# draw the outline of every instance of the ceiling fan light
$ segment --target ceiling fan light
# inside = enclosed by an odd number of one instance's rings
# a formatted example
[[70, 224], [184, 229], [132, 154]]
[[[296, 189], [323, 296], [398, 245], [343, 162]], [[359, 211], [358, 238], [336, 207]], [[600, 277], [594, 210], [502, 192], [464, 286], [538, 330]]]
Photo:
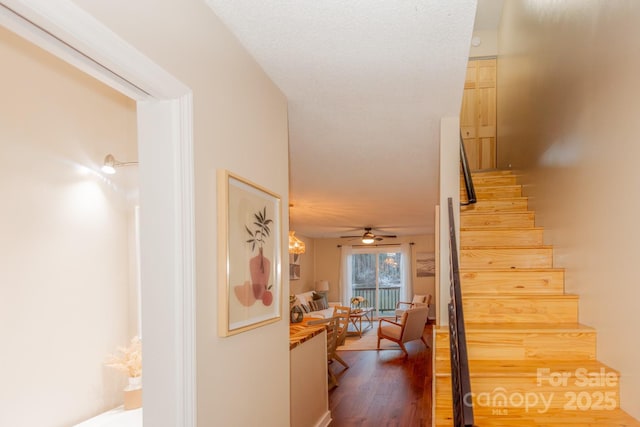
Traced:
[[367, 231], [363, 236], [362, 239], [362, 243], [365, 244], [370, 244], [374, 243], [375, 239], [375, 237], [372, 233]]

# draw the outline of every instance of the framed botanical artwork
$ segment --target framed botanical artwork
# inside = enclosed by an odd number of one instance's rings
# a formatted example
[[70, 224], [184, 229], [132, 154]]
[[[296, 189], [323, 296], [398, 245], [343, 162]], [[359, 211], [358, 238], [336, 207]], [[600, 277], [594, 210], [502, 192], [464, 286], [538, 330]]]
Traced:
[[258, 185], [240, 177], [226, 170], [219, 170], [218, 175], [218, 218], [219, 242], [219, 336], [232, 335], [278, 321], [281, 317], [281, 296], [282, 292], [281, 261], [281, 200], [278, 195]]
[[435, 276], [435, 253], [421, 252], [416, 252], [416, 277], [430, 277]]

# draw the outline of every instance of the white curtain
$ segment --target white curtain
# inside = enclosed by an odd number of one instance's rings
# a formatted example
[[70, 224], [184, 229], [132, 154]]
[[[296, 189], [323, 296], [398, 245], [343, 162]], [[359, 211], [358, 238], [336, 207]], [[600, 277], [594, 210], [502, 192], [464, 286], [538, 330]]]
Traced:
[[401, 282], [403, 285], [401, 289], [400, 301], [410, 302], [413, 298], [412, 275], [412, 266], [411, 247], [409, 243], [404, 243], [400, 245], [401, 261], [400, 271], [401, 277]]
[[349, 307], [352, 294], [351, 280], [352, 272], [352, 258], [353, 250], [352, 246], [346, 245], [342, 245], [341, 250], [341, 254], [340, 261], [341, 259], [340, 277], [341, 299], [341, 304]]

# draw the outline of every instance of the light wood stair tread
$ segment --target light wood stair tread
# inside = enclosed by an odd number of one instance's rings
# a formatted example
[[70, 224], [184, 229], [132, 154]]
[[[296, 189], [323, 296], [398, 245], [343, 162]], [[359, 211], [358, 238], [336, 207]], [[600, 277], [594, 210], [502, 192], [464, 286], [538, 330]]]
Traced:
[[516, 231], [529, 231], [533, 230], [540, 231], [544, 231], [544, 227], [531, 226], [533, 227], [489, 227], [485, 228], [477, 227], [461, 227], [460, 230], [461, 232], [466, 231], [478, 232], [479, 231], [493, 232]]
[[[476, 196], [483, 196], [487, 199], [510, 197], [518, 197], [522, 196], [522, 185], [518, 184], [496, 184], [488, 183], [483, 185], [478, 185], [473, 188], [476, 190]], [[465, 188], [460, 188], [460, 197], [466, 198], [467, 196]]]
[[578, 323], [557, 323], [553, 324], [543, 323], [529, 323], [511, 324], [502, 322], [500, 323], [469, 323], [464, 326], [467, 331], [477, 331], [488, 332], [492, 331], [499, 332], [503, 332], [514, 331], [519, 333], [523, 332], [530, 332], [534, 333], [539, 332], [573, 332], [577, 331], [582, 332], [594, 332], [597, 330], [592, 327]]
[[636, 427], [640, 426], [640, 422], [636, 420], [625, 412], [619, 409], [614, 410], [598, 411], [573, 411], [566, 413], [563, 411], [554, 411], [550, 413], [542, 414], [536, 414], [532, 413], [525, 416], [511, 415], [501, 416], [488, 416], [476, 415], [474, 427], [512, 427], [516, 426], [521, 427]]
[[514, 171], [507, 169], [488, 169], [486, 170], [480, 170], [472, 171], [471, 174], [472, 177], [483, 176], [489, 176], [510, 175], [514, 175], [518, 176], [514, 173]]
[[501, 199], [484, 199], [480, 196], [475, 204], [464, 205], [460, 208], [462, 212], [472, 211], [489, 213], [490, 212], [521, 212], [528, 211], [528, 198], [526, 197], [509, 198]]
[[[522, 188], [522, 184], [500, 184], [486, 183], [482, 183], [476, 186], [474, 182], [474, 189], [478, 189], [479, 188], [483, 190], [493, 189], [497, 190], [504, 189], [518, 189]], [[466, 188], [460, 188], [461, 192], [466, 192]]]
[[530, 249], [553, 249], [553, 245], [538, 245], [516, 246], [507, 246], [503, 245], [499, 246], [463, 246], [461, 245], [460, 249], [467, 250], [514, 250], [514, 251]]
[[[491, 198], [477, 199], [476, 203], [481, 202], [504, 202], [508, 201], [510, 202], [517, 201], [515, 202], [524, 201], [528, 201], [528, 196], [518, 196], [514, 197], [503, 197]], [[465, 206], [461, 206], [461, 208], [469, 207], [473, 207], [475, 205], [473, 204]], [[487, 211], [482, 211], [485, 212], [489, 212]], [[518, 212], [522, 212], [524, 211], [520, 211]]]
[[[515, 333], [529, 332], [534, 333], [557, 332], [596, 332], [595, 328], [579, 323], [512, 323], [498, 322], [496, 323], [465, 323], [465, 330], [468, 332], [497, 332], [502, 333], [512, 331]], [[437, 333], [449, 333], [449, 326], [439, 326], [434, 328]]]
[[569, 294], [565, 293], [561, 294], [536, 294], [516, 293], [503, 295], [497, 294], [487, 294], [485, 295], [476, 293], [463, 296], [463, 300], [490, 300], [494, 301], [511, 300], [520, 300], [524, 299], [533, 300], [556, 300], [577, 299], [580, 297], [575, 294]]
[[[476, 377], [538, 377], [540, 369], [549, 370], [545, 372], [557, 374], [570, 373], [574, 379], [576, 370], [580, 369], [584, 370], [582, 375], [588, 375], [592, 373], [599, 375], [602, 369], [607, 373], [613, 373], [619, 376], [619, 372], [605, 364], [597, 360], [543, 360], [469, 360], [469, 369], [471, 378]], [[446, 377], [450, 375], [450, 365], [445, 363], [436, 365], [436, 377]]]
[[[493, 272], [512, 272], [516, 271], [523, 272], [562, 272], [566, 270], [563, 268], [558, 268], [552, 267], [554, 268], [520, 268], [516, 269], [508, 268], [486, 268], [482, 270], [482, 273]], [[464, 269], [466, 268], [460, 268], [460, 274], [467, 274], [476, 273], [478, 269], [472, 268]]]
[[476, 211], [470, 210], [472, 211], [466, 211], [460, 212], [461, 216], [484, 216], [491, 215], [489, 216], [499, 215], [503, 215], [507, 216], [514, 215], [524, 215], [526, 216], [531, 215], [535, 215], [535, 211], [526, 210], [520, 211], [496, 212], [494, 213], [486, 211]]
[[[475, 187], [489, 183], [493, 185], [498, 185], [505, 184], [503, 185], [518, 184], [518, 176], [514, 175], [504, 174], [506, 175], [489, 175], [481, 177], [477, 176], [473, 178]], [[463, 175], [460, 178], [460, 187], [465, 189], [465, 181]]]
[[530, 268], [533, 266], [514, 268], [486, 266], [480, 268], [460, 270], [462, 297], [469, 295], [533, 294], [556, 295], [565, 293], [564, 282], [564, 269], [550, 268]]
[[[528, 210], [516, 211], [500, 212], [478, 211], [469, 210], [465, 211], [461, 211], [460, 214], [462, 216], [483, 216], [492, 215], [490, 216], [497, 215], [535, 215], [535, 211]], [[527, 198], [523, 196], [518, 199]]]
[[535, 213], [528, 210], [512, 210], [495, 212], [488, 210], [474, 210], [470, 209], [461, 212], [460, 220], [462, 228], [473, 229], [481, 229], [486, 230], [499, 229], [517, 226], [524, 227], [535, 226]]

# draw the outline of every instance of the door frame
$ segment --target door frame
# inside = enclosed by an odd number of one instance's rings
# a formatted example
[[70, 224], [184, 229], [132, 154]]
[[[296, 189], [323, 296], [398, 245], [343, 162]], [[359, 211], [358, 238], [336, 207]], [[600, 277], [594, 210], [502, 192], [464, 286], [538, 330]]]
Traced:
[[69, 0], [0, 0], [0, 24], [137, 102], [138, 144], [140, 168], [142, 318], [143, 352], [154, 356], [145, 358], [144, 422], [150, 426], [196, 426], [195, 284], [195, 268], [193, 128], [192, 90], [123, 40], [98, 20]]

